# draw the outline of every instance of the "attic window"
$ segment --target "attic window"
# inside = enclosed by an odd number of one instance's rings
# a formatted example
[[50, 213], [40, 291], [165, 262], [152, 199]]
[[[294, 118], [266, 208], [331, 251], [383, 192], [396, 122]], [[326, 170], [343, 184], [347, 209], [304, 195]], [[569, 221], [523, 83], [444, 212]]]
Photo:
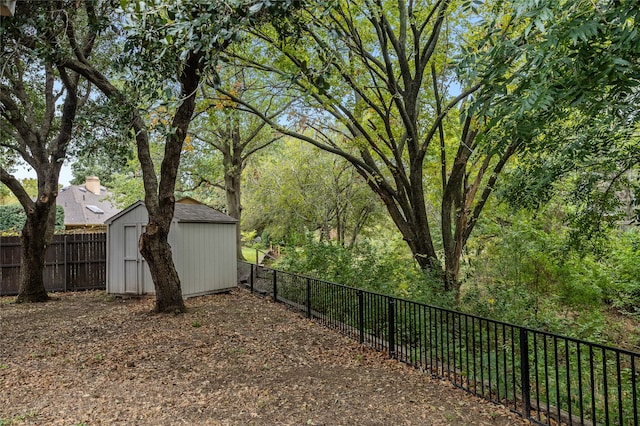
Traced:
[[104, 211], [98, 207], [94, 205], [86, 205], [86, 208], [90, 210], [92, 212], [98, 214], [104, 214]]
[[82, 187], [78, 187], [78, 189], [82, 192], [87, 192], [86, 188], [81, 186]]

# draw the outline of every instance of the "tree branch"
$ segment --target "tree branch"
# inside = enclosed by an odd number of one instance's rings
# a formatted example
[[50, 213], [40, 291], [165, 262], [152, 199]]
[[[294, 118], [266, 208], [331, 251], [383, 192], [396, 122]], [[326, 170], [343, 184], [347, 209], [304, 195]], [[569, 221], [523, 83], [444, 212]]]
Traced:
[[12, 175], [7, 172], [4, 168], [0, 167], [0, 180], [3, 184], [7, 186], [16, 197], [26, 212], [31, 213], [35, 212], [35, 203], [17, 179]]

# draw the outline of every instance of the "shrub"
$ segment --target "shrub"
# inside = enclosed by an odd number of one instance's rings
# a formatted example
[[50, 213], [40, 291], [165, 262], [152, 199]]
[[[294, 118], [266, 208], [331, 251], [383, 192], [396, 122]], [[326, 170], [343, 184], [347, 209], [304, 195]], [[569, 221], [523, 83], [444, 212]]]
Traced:
[[[0, 230], [5, 232], [9, 231], [18, 232], [22, 229], [26, 220], [26, 216], [24, 210], [20, 204], [13, 204], [9, 205], [0, 206]], [[56, 206], [56, 215], [55, 230], [64, 230], [64, 210], [62, 206]]]
[[444, 307], [452, 307], [454, 303], [454, 296], [444, 292], [439, 278], [431, 276], [421, 271], [411, 256], [402, 240], [392, 240], [377, 241], [364, 239], [352, 248], [347, 248], [334, 241], [317, 241], [309, 234], [300, 246], [286, 249], [284, 255], [274, 267], [280, 269], [370, 291]]

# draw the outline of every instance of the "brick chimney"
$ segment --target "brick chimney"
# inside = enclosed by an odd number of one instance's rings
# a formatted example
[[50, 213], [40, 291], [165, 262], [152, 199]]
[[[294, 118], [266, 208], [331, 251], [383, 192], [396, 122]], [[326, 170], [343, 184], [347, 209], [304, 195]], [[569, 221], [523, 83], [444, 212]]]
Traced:
[[96, 176], [87, 176], [86, 179], [85, 184], [85, 188], [89, 191], [99, 196], [101, 192], [100, 187], [100, 181], [98, 177]]

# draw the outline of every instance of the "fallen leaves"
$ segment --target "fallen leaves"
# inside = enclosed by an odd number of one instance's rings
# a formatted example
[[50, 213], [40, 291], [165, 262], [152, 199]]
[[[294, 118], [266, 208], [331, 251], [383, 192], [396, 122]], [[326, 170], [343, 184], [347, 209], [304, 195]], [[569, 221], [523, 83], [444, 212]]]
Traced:
[[343, 425], [362, 424], [458, 424], [501, 425], [526, 423], [504, 408], [486, 403], [420, 371], [387, 358], [274, 303], [254, 297], [243, 290], [187, 300], [189, 312], [183, 315], [152, 315], [153, 301], [149, 299], [114, 299], [101, 292], [59, 294], [60, 300], [40, 305], [11, 305], [0, 299], [0, 423], [23, 424], [167, 424], [256, 425], [285, 424]]

